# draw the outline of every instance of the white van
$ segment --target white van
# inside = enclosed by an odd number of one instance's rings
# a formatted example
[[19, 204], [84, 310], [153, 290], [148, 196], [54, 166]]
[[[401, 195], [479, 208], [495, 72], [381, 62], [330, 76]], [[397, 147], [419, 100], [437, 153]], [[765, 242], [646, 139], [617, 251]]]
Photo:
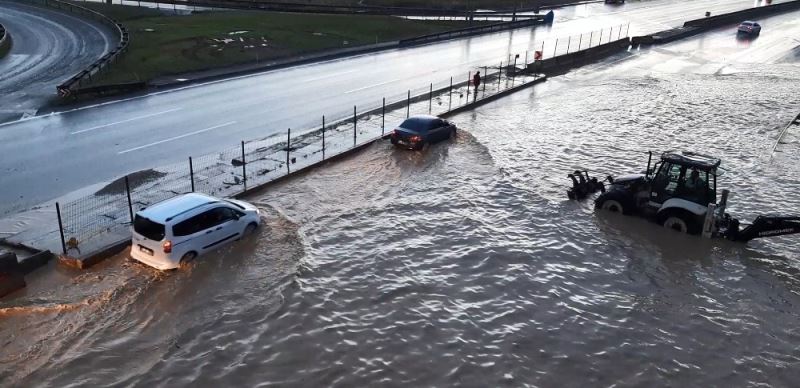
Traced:
[[135, 216], [132, 231], [131, 257], [140, 262], [160, 270], [179, 268], [181, 264], [188, 263], [199, 255], [254, 232], [260, 224], [260, 212], [255, 206], [242, 201], [230, 199], [220, 199], [203, 194], [191, 193], [175, 197], [138, 211]]

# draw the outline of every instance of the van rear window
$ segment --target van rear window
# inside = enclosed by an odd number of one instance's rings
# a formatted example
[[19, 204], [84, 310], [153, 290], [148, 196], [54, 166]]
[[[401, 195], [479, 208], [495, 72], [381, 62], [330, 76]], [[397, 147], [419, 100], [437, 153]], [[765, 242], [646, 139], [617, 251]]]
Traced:
[[162, 224], [154, 222], [146, 218], [139, 215], [136, 215], [134, 219], [134, 231], [148, 239], [156, 241], [160, 241], [164, 239], [165, 235], [165, 226]]

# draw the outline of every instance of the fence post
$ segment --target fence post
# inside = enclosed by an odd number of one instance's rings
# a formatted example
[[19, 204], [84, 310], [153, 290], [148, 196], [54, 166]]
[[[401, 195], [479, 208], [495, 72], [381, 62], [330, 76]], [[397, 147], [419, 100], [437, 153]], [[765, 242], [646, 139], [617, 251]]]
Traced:
[[621, 31], [622, 25], [620, 25], [618, 31], [618, 39], [616, 40], [620, 40], [621, 38]]
[[590, 38], [589, 47], [590, 48], [592, 47], [593, 39], [593, 30], [590, 34]]
[[558, 56], [557, 55], [557, 51], [558, 37], [555, 42], [554, 53], [554, 57]]
[[609, 33], [609, 43], [610, 43], [613, 31], [613, 27], [611, 27]]
[[501, 61], [498, 68], [498, 93], [499, 91], [500, 85], [501, 83], [502, 75], [503, 61]]
[[486, 90], [486, 86], [488, 79], [488, 66], [484, 66], [484, 76], [485, 80], [483, 83], [483, 92], [485, 96]]
[[527, 69], [528, 59], [528, 50], [526, 50], [525, 53], [525, 69]]
[[59, 202], [56, 202], [56, 206], [57, 216], [60, 234], [62, 249], [63, 254], [67, 255], [67, 252], [64, 233], [62, 220]]
[[132, 208], [132, 204], [130, 191], [129, 182], [128, 176], [126, 174], [125, 179], [125, 183], [127, 196], [129, 211], [130, 219], [131, 223], [133, 223], [134, 217]]
[[357, 143], [357, 109], [355, 105], [354, 104], [353, 116], [353, 120], [354, 128], [353, 132], [354, 142], [354, 147]]
[[408, 90], [407, 99], [407, 118], [411, 117], [410, 116], [410, 90]]
[[582, 32], [579, 38], [579, 47], [577, 51], [581, 51], [582, 43], [582, 37], [583, 35]]
[[432, 112], [432, 93], [433, 89], [432, 88], [433, 84], [431, 82], [430, 86], [429, 97], [429, 114], [433, 113]]
[[195, 192], [195, 186], [193, 170], [193, 162], [192, 157], [189, 157], [190, 178], [191, 182], [191, 191], [194, 192]]
[[385, 97], [383, 97], [382, 106], [382, 135], [386, 134], [385, 133], [385, 99], [386, 101]]
[[541, 56], [540, 60], [543, 60], [544, 59], [544, 55], [545, 41], [542, 42]]
[[469, 104], [470, 84], [470, 78], [471, 72], [468, 71], [467, 84], [466, 103], [467, 104]]
[[246, 167], [245, 150], [244, 141], [241, 141], [242, 170], [243, 178], [243, 184], [244, 190], [242, 191], [247, 191], [247, 182]]
[[569, 54], [571, 43], [571, 36], [569, 36], [568, 41], [567, 55], [568, 54]]
[[452, 92], [453, 82], [453, 78], [451, 75], [450, 79], [449, 94], [449, 105], [448, 110], [449, 112], [452, 108]]
[[322, 119], [322, 159], [324, 162], [325, 158], [325, 117], [323, 114]]
[[630, 22], [629, 22], [626, 28], [626, 37], [630, 36], [629, 35], [629, 32]]
[[286, 156], [286, 160], [287, 174], [291, 173], [290, 172], [290, 159], [291, 139], [291, 128], [288, 128], [287, 135], [287, 143]]

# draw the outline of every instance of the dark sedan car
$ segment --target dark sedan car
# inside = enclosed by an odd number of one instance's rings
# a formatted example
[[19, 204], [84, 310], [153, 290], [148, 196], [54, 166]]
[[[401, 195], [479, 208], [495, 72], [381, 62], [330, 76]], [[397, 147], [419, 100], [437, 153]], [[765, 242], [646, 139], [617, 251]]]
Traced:
[[406, 119], [402, 124], [390, 134], [391, 141], [395, 146], [411, 149], [418, 150], [422, 149], [425, 145], [448, 139], [455, 136], [457, 129], [455, 125], [443, 119], [434, 116], [420, 115]]

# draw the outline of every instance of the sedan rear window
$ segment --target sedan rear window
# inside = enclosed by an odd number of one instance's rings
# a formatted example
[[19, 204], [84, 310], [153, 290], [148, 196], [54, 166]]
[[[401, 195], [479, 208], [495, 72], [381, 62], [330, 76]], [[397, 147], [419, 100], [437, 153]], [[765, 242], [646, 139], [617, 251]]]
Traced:
[[411, 118], [404, 121], [400, 126], [402, 128], [411, 130], [419, 132], [427, 131], [427, 130], [435, 128], [435, 124], [436, 120], [425, 118]]
[[163, 240], [165, 236], [165, 227], [164, 225], [150, 220], [146, 218], [139, 215], [136, 215], [134, 219], [134, 231], [139, 234], [150, 240], [159, 241]]

